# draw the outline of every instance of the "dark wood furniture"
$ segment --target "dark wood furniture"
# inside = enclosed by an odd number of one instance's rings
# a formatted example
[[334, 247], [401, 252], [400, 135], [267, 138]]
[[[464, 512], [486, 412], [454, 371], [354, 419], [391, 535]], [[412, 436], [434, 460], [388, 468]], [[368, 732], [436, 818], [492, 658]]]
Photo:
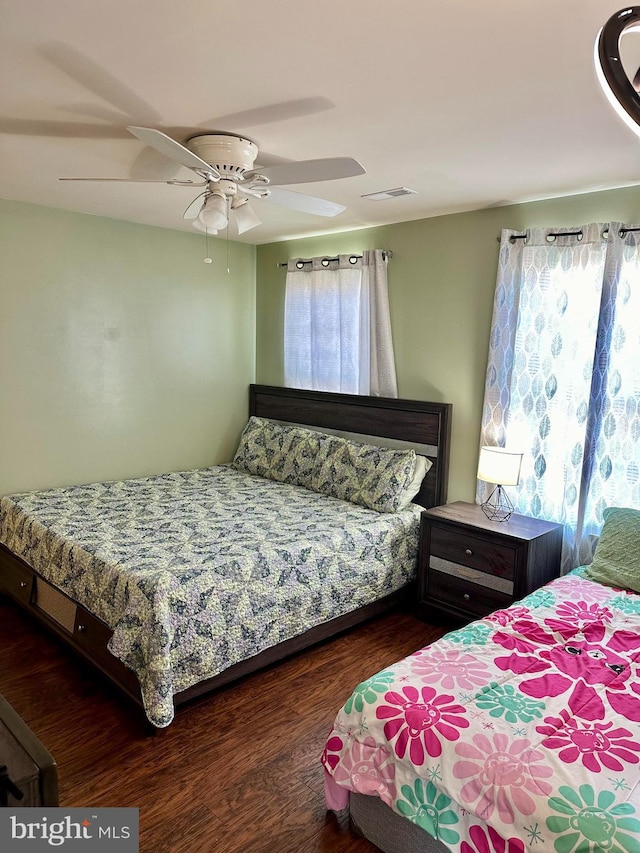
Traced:
[[57, 767], [54, 759], [7, 701], [0, 694], [0, 805], [16, 807], [58, 807], [58, 784]]
[[[420, 506], [433, 506], [446, 500], [451, 426], [451, 404], [338, 394], [251, 384], [249, 396], [249, 414], [303, 425], [343, 431], [369, 437], [372, 444], [378, 436], [406, 442], [431, 459], [432, 465], [415, 500]], [[5, 592], [86, 660], [107, 675], [115, 685], [142, 707], [137, 676], [108, 651], [107, 644], [112, 634], [111, 629], [85, 608], [73, 601], [42, 578], [25, 562], [0, 544], [0, 593]], [[405, 589], [313, 628], [303, 634], [264, 651], [174, 696], [176, 707], [192, 699], [275, 662], [396, 606], [407, 598], [409, 590]]]
[[461, 502], [427, 509], [422, 516], [419, 564], [419, 606], [424, 613], [441, 612], [465, 622], [485, 616], [516, 601], [559, 575], [563, 525], [515, 514], [506, 522], [488, 520], [479, 505]]

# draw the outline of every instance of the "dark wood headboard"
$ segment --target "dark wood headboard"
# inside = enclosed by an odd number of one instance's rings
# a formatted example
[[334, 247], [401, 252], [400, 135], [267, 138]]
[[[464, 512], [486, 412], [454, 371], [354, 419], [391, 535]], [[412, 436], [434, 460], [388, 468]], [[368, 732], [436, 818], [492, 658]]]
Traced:
[[414, 502], [428, 508], [446, 503], [450, 452], [450, 441], [452, 404], [313, 391], [252, 384], [250, 388], [250, 415], [315, 427], [356, 433], [374, 441], [376, 436], [411, 443], [419, 453], [430, 458], [432, 465]]

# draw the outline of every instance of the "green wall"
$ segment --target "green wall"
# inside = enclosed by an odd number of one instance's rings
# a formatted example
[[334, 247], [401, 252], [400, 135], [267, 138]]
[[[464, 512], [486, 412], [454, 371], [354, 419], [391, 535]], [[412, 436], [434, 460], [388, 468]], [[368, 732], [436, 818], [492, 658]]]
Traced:
[[392, 249], [393, 257], [389, 263], [390, 305], [400, 397], [453, 402], [453, 434], [449, 492], [449, 500], [473, 500], [485, 375], [498, 254], [498, 237], [502, 228], [524, 229], [533, 225], [570, 226], [592, 221], [640, 222], [640, 188], [627, 188], [439, 217], [318, 237], [268, 244], [257, 248], [257, 382], [278, 385], [283, 383], [283, 315], [285, 270], [276, 265], [290, 258], [354, 252], [372, 248]]
[[230, 459], [247, 414], [248, 386], [255, 379], [255, 247], [238, 243], [229, 244], [230, 274], [227, 270], [226, 247], [222, 240], [210, 241], [213, 264], [204, 264], [204, 237], [191, 234], [0, 200], [0, 494], [50, 486], [118, 478], [203, 466]]
[[246, 416], [248, 383], [282, 384], [282, 329], [285, 270], [276, 265], [290, 257], [353, 252], [379, 247], [393, 250], [389, 268], [391, 310], [400, 396], [455, 404], [449, 499], [473, 500], [484, 380], [500, 230], [538, 225], [570, 226], [592, 221], [640, 222], [640, 189], [628, 188], [446, 216], [255, 247], [235, 242], [229, 244], [230, 274], [223, 240], [212, 240], [214, 263], [204, 265], [202, 236], [0, 200], [0, 493], [194, 467], [229, 460]]

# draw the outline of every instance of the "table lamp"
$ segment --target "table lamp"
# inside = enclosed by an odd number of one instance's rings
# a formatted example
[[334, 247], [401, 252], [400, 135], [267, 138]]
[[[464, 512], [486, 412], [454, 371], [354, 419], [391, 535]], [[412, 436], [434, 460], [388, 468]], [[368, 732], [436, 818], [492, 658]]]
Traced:
[[489, 520], [500, 521], [507, 521], [515, 509], [503, 486], [518, 485], [523, 453], [515, 453], [499, 447], [491, 446], [482, 446], [480, 452], [477, 479], [497, 485], [487, 499], [480, 506]]

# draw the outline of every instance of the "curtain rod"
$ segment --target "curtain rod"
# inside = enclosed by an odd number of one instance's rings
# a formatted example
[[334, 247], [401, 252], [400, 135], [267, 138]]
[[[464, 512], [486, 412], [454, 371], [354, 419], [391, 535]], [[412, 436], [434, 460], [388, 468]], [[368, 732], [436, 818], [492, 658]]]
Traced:
[[[583, 232], [581, 229], [577, 231], [549, 232], [547, 235], [547, 241], [550, 238], [554, 239], [558, 237], [576, 237], [580, 240], [583, 236]], [[624, 227], [624, 226], [619, 229], [619, 236], [623, 237], [628, 233], [640, 231], [640, 227]], [[508, 238], [512, 243], [521, 239], [526, 240], [529, 234], [525, 233], [512, 235]], [[497, 241], [501, 242], [501, 237], [497, 236]], [[603, 232], [603, 236], [609, 232]]]
[[[393, 254], [391, 250], [383, 250], [383, 259], [393, 258]], [[357, 260], [362, 258], [362, 255], [356, 254], [352, 254], [348, 257], [353, 264]], [[307, 260], [299, 259], [297, 263], [302, 266], [314, 263], [311, 259]], [[339, 257], [326, 257], [322, 259], [328, 263], [339, 261]], [[281, 262], [276, 264], [277, 267], [287, 267], [289, 262]]]
[[[558, 237], [569, 237], [574, 236], [581, 240], [583, 233], [582, 229], [577, 231], [549, 232], [546, 239], [552, 238], [552, 240]], [[514, 242], [517, 240], [526, 240], [528, 237], [528, 232], [523, 234], [516, 234], [509, 237], [510, 242]], [[501, 237], [499, 236], [496, 238], [499, 243], [501, 241]]]

